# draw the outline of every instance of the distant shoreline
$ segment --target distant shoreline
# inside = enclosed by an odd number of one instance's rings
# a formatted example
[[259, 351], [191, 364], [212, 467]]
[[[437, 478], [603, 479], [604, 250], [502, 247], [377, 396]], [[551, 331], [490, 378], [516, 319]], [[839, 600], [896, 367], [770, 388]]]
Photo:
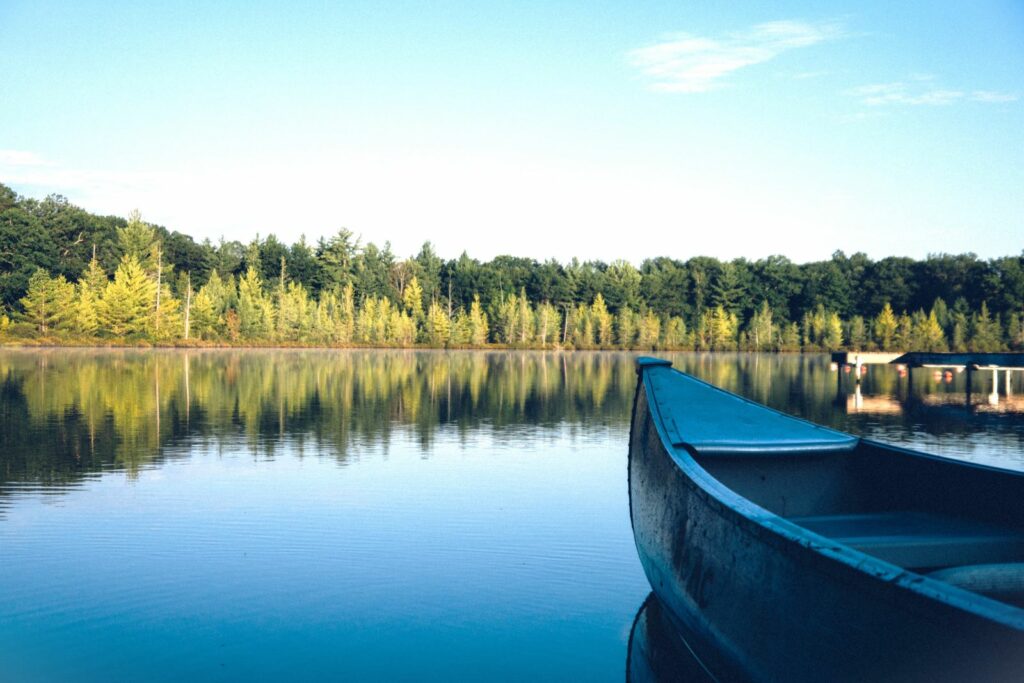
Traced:
[[445, 346], [433, 346], [426, 344], [402, 345], [379, 345], [357, 344], [334, 345], [293, 342], [256, 342], [234, 343], [219, 341], [194, 341], [178, 340], [162, 342], [112, 340], [108, 343], [98, 343], [94, 340], [68, 341], [18, 339], [0, 341], [0, 349], [85, 349], [108, 350], [166, 350], [170, 349], [189, 350], [243, 350], [247, 349], [288, 350], [368, 350], [443, 351], [535, 351], [569, 353], [622, 352], [647, 353], [707, 353], [722, 354], [755, 353], [778, 355], [826, 354], [831, 351], [818, 349], [793, 351], [787, 350], [756, 351], [739, 349], [727, 350], [715, 350], [684, 348], [628, 348], [610, 347], [577, 349], [571, 346], [518, 346], [501, 344]]

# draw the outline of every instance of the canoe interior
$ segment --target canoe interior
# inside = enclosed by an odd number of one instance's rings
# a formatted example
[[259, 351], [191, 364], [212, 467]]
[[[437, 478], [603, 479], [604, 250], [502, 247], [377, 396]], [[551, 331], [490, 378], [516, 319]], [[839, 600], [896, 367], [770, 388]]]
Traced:
[[926, 574], [955, 567], [996, 564], [1020, 564], [1020, 591], [999, 590], [1001, 599], [1024, 606], [1024, 478], [984, 468], [968, 466], [870, 442], [863, 442], [849, 452], [779, 454], [769, 458], [740, 454], [695, 455], [695, 461], [713, 477], [739, 495], [801, 527], [909, 570]]

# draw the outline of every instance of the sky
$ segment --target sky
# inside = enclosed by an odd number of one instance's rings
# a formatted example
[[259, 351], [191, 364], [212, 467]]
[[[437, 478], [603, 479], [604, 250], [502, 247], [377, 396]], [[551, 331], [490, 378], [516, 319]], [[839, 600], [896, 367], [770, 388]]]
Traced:
[[799, 262], [828, 258], [836, 249], [873, 256], [974, 252], [985, 259], [1024, 251], [1024, 2], [762, 2], [740, 3], [626, 2], [187, 2], [133, 3], [0, 0], [0, 182], [29, 197], [59, 193], [91, 212], [124, 216], [137, 207], [145, 220], [200, 238], [248, 241], [272, 233], [287, 242], [329, 236], [343, 227], [407, 257], [429, 239], [443, 257], [512, 255], [568, 260], [714, 257], [755, 259], [779, 253]]

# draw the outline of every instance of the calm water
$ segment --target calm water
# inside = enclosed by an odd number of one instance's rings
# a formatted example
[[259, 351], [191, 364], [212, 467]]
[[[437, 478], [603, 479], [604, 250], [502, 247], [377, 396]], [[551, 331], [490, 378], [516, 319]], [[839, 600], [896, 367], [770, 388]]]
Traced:
[[[636, 557], [628, 519], [626, 445], [634, 379], [631, 354], [356, 351], [176, 351], [0, 350], [0, 680], [45, 681], [304, 679], [623, 679], [630, 629], [649, 589]], [[871, 368], [858, 390], [850, 377], [831, 372], [826, 356], [671, 355], [678, 367], [774, 407], [858, 434], [1006, 468], [1024, 469], [1024, 405], [1001, 384], [994, 394], [990, 375], [975, 375], [969, 398], [963, 374], [946, 378], [918, 370], [909, 383], [892, 368]]]

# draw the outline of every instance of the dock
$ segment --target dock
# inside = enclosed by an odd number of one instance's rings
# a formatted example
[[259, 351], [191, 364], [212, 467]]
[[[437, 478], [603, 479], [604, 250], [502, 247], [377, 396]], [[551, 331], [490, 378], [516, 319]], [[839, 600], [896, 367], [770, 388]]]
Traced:
[[859, 383], [863, 370], [866, 365], [888, 365], [900, 356], [906, 355], [901, 352], [874, 352], [852, 351], [831, 352], [831, 360], [834, 371], [846, 366], [854, 367], [854, 375]]
[[[998, 405], [1000, 385], [999, 374], [1002, 370], [1005, 378], [1005, 396], [1009, 401], [1013, 395], [1013, 372], [1024, 372], [1024, 353], [1016, 352], [923, 352], [889, 353], [843, 351], [830, 354], [834, 371], [843, 366], [852, 366], [855, 370], [855, 375], [858, 391], [863, 369], [867, 365], [891, 364], [899, 367], [901, 376], [907, 376], [908, 385], [913, 382], [913, 369], [918, 368], [934, 368], [937, 374], [941, 371], [960, 373], [966, 371], [966, 401], [970, 404], [973, 387], [973, 373], [981, 371], [990, 371], [992, 375], [992, 391], [987, 400], [993, 406]], [[857, 409], [862, 408], [864, 403], [855, 399], [852, 408]], [[839, 387], [842, 382], [842, 373], [838, 374]]]
[[978, 370], [983, 369], [1008, 370], [1024, 370], [1024, 353], [1005, 352], [1001, 353], [988, 353], [974, 352], [952, 353], [911, 352], [900, 355], [890, 362], [897, 364], [902, 364], [909, 368], [923, 367]]

